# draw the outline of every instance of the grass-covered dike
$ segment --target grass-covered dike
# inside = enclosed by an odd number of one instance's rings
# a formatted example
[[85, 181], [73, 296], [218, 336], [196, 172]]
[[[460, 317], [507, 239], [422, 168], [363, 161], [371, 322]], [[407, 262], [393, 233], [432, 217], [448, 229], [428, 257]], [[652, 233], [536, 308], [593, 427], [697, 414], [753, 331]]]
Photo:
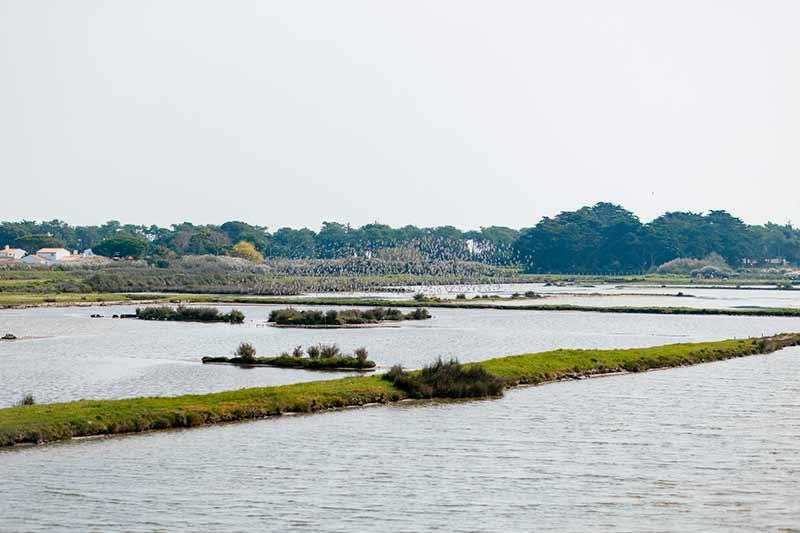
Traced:
[[[254, 419], [290, 413], [309, 413], [351, 406], [393, 402], [414, 397], [447, 398], [439, 382], [424, 381], [412, 391], [402, 383], [379, 376], [369, 376], [208, 394], [114, 400], [85, 400], [65, 403], [30, 405], [0, 409], [0, 447], [23, 443], [40, 443], [94, 435], [106, 435], [198, 426], [222, 422]], [[460, 370], [446, 369], [442, 373], [450, 379], [471, 375], [470, 368], [477, 366], [486, 371], [475, 374], [489, 377], [488, 385], [499, 379], [504, 388], [522, 384], [537, 384], [558, 380], [621, 372], [638, 372], [653, 369], [683, 366], [771, 352], [800, 344], [800, 334], [783, 334], [767, 337], [688, 344], [678, 344], [638, 349], [610, 350], [558, 350], [542, 353], [504, 357], [465, 365]], [[399, 371], [410, 380], [422, 373]], [[463, 387], [463, 383], [455, 381], [452, 386]], [[488, 386], [486, 393], [490, 396], [492, 386]]]

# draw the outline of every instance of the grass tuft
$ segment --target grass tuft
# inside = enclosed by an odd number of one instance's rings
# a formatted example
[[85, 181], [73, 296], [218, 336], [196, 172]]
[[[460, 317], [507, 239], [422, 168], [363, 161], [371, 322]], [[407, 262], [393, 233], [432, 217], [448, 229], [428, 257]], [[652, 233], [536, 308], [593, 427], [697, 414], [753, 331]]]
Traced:
[[491, 374], [481, 366], [477, 365], [464, 366], [455, 359], [445, 361], [440, 358], [432, 364], [425, 366], [422, 370], [415, 372], [406, 372], [398, 364], [382, 377], [413, 398], [419, 399], [442, 398], [454, 399], [459, 398], [477, 398], [502, 395], [504, 385], [503, 381]]

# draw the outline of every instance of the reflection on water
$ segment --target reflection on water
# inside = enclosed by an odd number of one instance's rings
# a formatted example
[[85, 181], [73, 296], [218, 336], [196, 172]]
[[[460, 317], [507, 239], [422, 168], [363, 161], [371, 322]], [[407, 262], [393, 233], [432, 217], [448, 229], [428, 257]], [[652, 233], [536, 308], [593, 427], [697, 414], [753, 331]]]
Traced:
[[776, 531], [797, 528], [800, 518], [800, 348], [772, 354], [657, 372], [561, 383], [512, 391], [502, 400], [438, 405], [380, 407], [0, 452], [3, 496], [0, 500], [0, 531], [322, 531], [449, 531]]
[[400, 327], [334, 330], [317, 330], [272, 328], [265, 325], [271, 306], [237, 306], [246, 311], [246, 325], [152, 322], [129, 320], [88, 318], [92, 314], [131, 313], [134, 307], [64, 308], [12, 310], [0, 311], [0, 331], [10, 331], [21, 337], [43, 337], [10, 342], [0, 342], [0, 406], [10, 405], [29, 392], [41, 403], [89, 398], [114, 398], [153, 395], [172, 395], [218, 391], [339, 377], [343, 374], [267, 368], [245, 369], [216, 365], [201, 365], [198, 361], [204, 355], [229, 355], [241, 341], [253, 342], [261, 355], [277, 354], [298, 345], [337, 342], [345, 352], [364, 345], [379, 364], [418, 367], [438, 357], [457, 357], [465, 361], [559, 348], [632, 347], [800, 331], [800, 318], [626, 315], [593, 313], [434, 309], [432, 320], [403, 323]]

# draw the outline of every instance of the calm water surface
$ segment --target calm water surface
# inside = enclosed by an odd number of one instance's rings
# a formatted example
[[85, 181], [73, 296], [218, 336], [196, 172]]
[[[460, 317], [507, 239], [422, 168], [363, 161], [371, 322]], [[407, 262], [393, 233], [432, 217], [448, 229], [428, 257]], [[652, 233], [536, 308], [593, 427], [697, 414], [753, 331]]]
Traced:
[[[546, 298], [533, 300], [517, 299], [508, 302], [498, 301], [490, 302], [494, 304], [508, 303], [514, 305], [530, 303], [541, 304], [569, 304], [587, 306], [678, 307], [711, 308], [780, 307], [800, 307], [800, 292], [793, 290], [778, 290], [769, 287], [729, 288], [685, 287], [642, 285], [617, 285], [611, 284], [548, 286], [543, 283], [517, 283], [513, 284], [446, 285], [419, 287], [399, 287], [406, 292], [385, 293], [375, 292], [342, 293], [337, 296], [378, 297], [393, 300], [407, 300], [416, 292], [447, 299], [453, 299], [459, 294], [464, 294], [469, 298], [482, 295], [505, 296], [531, 291]], [[305, 296], [320, 297], [331, 297], [330, 293], [326, 294], [319, 293]]]
[[626, 315], [593, 313], [434, 309], [432, 320], [404, 323], [399, 327], [334, 330], [284, 329], [265, 326], [269, 311], [277, 306], [236, 306], [245, 311], [248, 323], [241, 325], [155, 322], [106, 318], [92, 319], [90, 314], [132, 313], [135, 307], [51, 308], [0, 311], [0, 332], [12, 331], [23, 340], [0, 343], [0, 406], [9, 406], [29, 392], [40, 402], [66, 401], [87, 398], [113, 398], [210, 392], [332, 378], [343, 375], [295, 370], [261, 368], [247, 369], [198, 363], [204, 355], [229, 355], [242, 340], [254, 343], [260, 355], [274, 355], [298, 345], [306, 346], [320, 342], [336, 342], [347, 352], [364, 345], [380, 365], [402, 364], [415, 369], [440, 356], [470, 361], [505, 355], [571, 347], [590, 348], [640, 347], [677, 342], [725, 339], [800, 330], [800, 318]]
[[501, 400], [451, 404], [381, 407], [23, 449], [0, 452], [0, 532], [299, 531], [343, 532], [380, 531], [406, 532], [539, 531], [791, 531], [800, 525], [800, 349], [790, 349], [774, 354], [656, 372], [563, 383], [511, 391]]

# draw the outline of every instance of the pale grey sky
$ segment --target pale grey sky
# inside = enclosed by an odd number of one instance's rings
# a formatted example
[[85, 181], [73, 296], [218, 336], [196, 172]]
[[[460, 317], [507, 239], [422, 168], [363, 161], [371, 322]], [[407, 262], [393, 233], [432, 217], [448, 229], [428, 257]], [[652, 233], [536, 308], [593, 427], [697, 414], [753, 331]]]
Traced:
[[800, 5], [798, 1], [623, 0], [476, 1], [462, 0], [170, 1], [0, 0], [0, 220], [61, 218], [75, 224], [100, 223], [112, 218], [132, 223], [219, 222], [237, 219], [268, 226], [317, 226], [322, 220], [475, 227], [486, 225], [531, 226], [542, 216], [600, 201], [621, 203], [647, 221], [666, 210], [727, 209], [750, 223], [800, 221]]

